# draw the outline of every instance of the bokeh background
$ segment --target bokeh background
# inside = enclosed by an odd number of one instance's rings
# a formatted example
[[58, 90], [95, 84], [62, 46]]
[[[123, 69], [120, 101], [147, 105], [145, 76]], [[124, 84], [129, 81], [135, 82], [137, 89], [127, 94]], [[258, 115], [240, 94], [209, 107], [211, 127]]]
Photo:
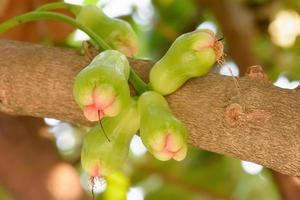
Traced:
[[[260, 64], [277, 87], [292, 89], [299, 85], [300, 73], [300, 1], [296, 0], [110, 0], [65, 0], [65, 2], [76, 4], [97, 4], [108, 16], [121, 18], [131, 23], [138, 35], [140, 42], [140, 50], [137, 57], [158, 60], [165, 53], [173, 41], [181, 34], [200, 28], [208, 28], [214, 31], [219, 38], [224, 37], [226, 60], [223, 65], [215, 66], [213, 70], [224, 75], [230, 75], [228, 68], [231, 68], [234, 76], [242, 76], [250, 65]], [[282, 175], [257, 164], [209, 152], [191, 147], [187, 158], [182, 162], [169, 161], [165, 162], [157, 161], [149, 154], [138, 136], [134, 136], [130, 146], [129, 160], [121, 171], [105, 179], [97, 179], [94, 186], [96, 199], [111, 200], [168, 200], [230, 200], [300, 200], [300, 178]], [[41, 119], [26, 117], [8, 116], [0, 113], [0, 200], [18, 199], [25, 200], [48, 200], [52, 199], [63, 200], [91, 199], [91, 184], [88, 176], [82, 170], [80, 164], [80, 151], [82, 139], [87, 129], [49, 118]], [[60, 22], [50, 21], [39, 21], [22, 25], [0, 35], [0, 39], [8, 39], [80, 49], [82, 41], [89, 39], [86, 34]], [[42, 4], [53, 2], [52, 0], [0, 0], [0, 23], [13, 16], [33, 10]], [[59, 11], [69, 15], [70, 13]]]

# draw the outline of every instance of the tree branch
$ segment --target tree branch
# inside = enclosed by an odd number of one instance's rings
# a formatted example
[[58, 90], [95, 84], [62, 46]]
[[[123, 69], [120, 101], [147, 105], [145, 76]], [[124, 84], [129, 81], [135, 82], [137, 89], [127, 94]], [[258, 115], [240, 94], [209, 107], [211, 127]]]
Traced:
[[[270, 82], [249, 77], [243, 77], [238, 79], [240, 87], [240, 97], [237, 92], [231, 77], [214, 74], [210, 74], [206, 76], [188, 81], [182, 88], [167, 98], [174, 113], [186, 124], [189, 131], [189, 143], [203, 149], [240, 158], [241, 159], [255, 162], [285, 174], [300, 176], [300, 171], [300, 120], [300, 90], [288, 90], [277, 88]], [[69, 49], [55, 48], [10, 41], [0, 41], [0, 110], [9, 114], [26, 115], [41, 117], [51, 117], [70, 122], [91, 125], [84, 118], [81, 111], [72, 98], [73, 77], [89, 62], [76, 51]], [[133, 60], [132, 65], [142, 77], [145, 80], [153, 63], [149, 61]]]
[[[199, 6], [206, 5], [212, 11], [219, 22], [229, 47], [228, 51], [230, 55], [235, 61], [239, 65], [240, 74], [244, 75], [249, 65], [257, 64], [260, 62], [258, 58], [254, 53], [253, 48], [251, 44], [258, 29], [257, 25], [255, 21], [254, 13], [249, 10], [244, 6], [238, 2], [234, 1], [214, 0], [196, 0]], [[287, 176], [271, 170], [272, 174], [280, 192], [283, 199], [288, 200], [300, 199], [300, 194], [299, 189], [300, 185], [296, 177]]]

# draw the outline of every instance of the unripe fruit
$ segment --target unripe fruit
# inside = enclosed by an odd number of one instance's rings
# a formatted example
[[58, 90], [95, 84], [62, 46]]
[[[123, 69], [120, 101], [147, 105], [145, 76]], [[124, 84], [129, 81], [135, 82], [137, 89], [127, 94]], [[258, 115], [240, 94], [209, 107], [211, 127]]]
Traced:
[[150, 72], [150, 87], [157, 92], [161, 93], [162, 95], [166, 95], [171, 93], [175, 91], [185, 83], [189, 78], [201, 76], [205, 74], [209, 71], [213, 64], [221, 58], [223, 54], [223, 46], [221, 42], [216, 39], [214, 35], [211, 31], [202, 29], [203, 30], [198, 30], [188, 33], [182, 35], [176, 39], [170, 48], [167, 52], [153, 67]]
[[168, 160], [172, 158], [178, 161], [182, 160], [185, 158], [187, 151], [187, 132], [185, 127], [183, 123], [178, 120], [175, 116], [173, 116], [166, 101], [163, 96], [157, 93], [152, 91], [148, 91], [141, 95], [138, 101], [138, 110], [141, 118], [140, 127], [140, 135], [142, 140], [144, 144], [153, 155], [158, 159], [164, 161]]
[[78, 74], [75, 78], [73, 90], [73, 95], [75, 100], [82, 109], [86, 118], [91, 121], [97, 121], [106, 116], [113, 117], [119, 114], [122, 109], [127, 106], [130, 98], [130, 93], [127, 81], [130, 69], [129, 63], [126, 57], [120, 52], [113, 50], [107, 50], [96, 56], [90, 64], [78, 73]]
[[120, 168], [126, 161], [129, 149], [129, 144], [133, 136], [138, 130], [140, 121], [139, 116], [137, 109], [137, 105], [135, 100], [131, 99], [128, 107], [123, 110], [117, 117], [103, 119], [103, 128], [107, 134], [111, 141], [108, 142], [99, 124], [92, 129], [87, 134], [84, 139], [81, 155], [81, 161], [83, 169], [91, 176], [106, 176], [111, 174], [120, 169]]
[[82, 7], [81, 11], [77, 14], [77, 21], [89, 28], [105, 40], [108, 44], [112, 48], [120, 51], [127, 56], [133, 56], [137, 53], [138, 45], [137, 36], [128, 22], [118, 19], [111, 18], [105, 15], [102, 10], [93, 5], [88, 5]]

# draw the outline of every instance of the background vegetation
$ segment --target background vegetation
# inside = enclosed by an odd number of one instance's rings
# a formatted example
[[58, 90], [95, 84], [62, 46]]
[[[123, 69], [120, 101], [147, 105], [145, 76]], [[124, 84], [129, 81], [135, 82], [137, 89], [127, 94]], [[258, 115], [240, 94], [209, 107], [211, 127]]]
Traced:
[[[72, 3], [83, 4], [93, 3], [101, 6], [107, 15], [124, 19], [131, 23], [138, 34], [141, 46], [138, 57], [157, 60], [164, 54], [176, 37], [186, 32], [192, 31], [198, 28], [209, 28], [216, 32], [219, 38], [224, 37], [226, 60], [223, 66], [215, 66], [214, 71], [228, 75], [225, 65], [231, 67], [235, 75], [243, 75], [249, 65], [261, 64], [272, 81], [278, 86], [288, 88], [295, 88], [299, 84], [300, 76], [300, 37], [300, 1], [288, 0], [210, 0], [95, 0], [75, 1], [67, 0]], [[95, 189], [97, 199], [112, 200], [124, 199], [133, 200], [181, 199], [194, 200], [226, 199], [243, 200], [263, 200], [300, 199], [300, 182], [298, 178], [285, 176], [272, 171], [255, 164], [197, 149], [191, 147], [188, 156], [184, 161], [179, 163], [174, 161], [160, 162], [147, 153], [138, 136], [135, 136], [131, 144], [130, 158], [123, 170], [105, 179], [101, 179], [96, 182]], [[4, 172], [0, 173], [0, 199], [88, 199], [90, 195], [91, 185], [87, 176], [80, 168], [80, 149], [82, 138], [85, 132], [84, 128], [74, 127], [69, 124], [52, 119], [45, 119], [48, 128], [45, 127], [44, 122], [38, 121], [39, 126], [32, 129], [27, 128], [38, 119], [19, 117], [11, 117], [0, 114], [0, 127], [5, 127], [0, 135], [0, 139], [7, 149], [0, 151], [0, 171], [6, 169], [4, 165], [15, 166], [14, 176]], [[82, 39], [86, 39], [86, 35], [60, 22], [36, 22], [23, 25], [1, 35], [2, 39], [11, 39], [80, 49]], [[0, 5], [0, 22], [13, 16], [30, 11], [50, 0], [1, 0]], [[15, 143], [17, 136], [24, 132], [28, 132], [36, 137], [30, 139], [23, 137]], [[45, 164], [43, 159], [54, 160], [46, 165], [47, 170], [39, 170], [39, 166]], [[31, 149], [35, 144], [48, 144], [40, 147], [49, 150], [37, 152], [39, 148]], [[11, 130], [15, 137], [6, 135], [7, 130]], [[18, 130], [8, 126], [20, 126]], [[33, 177], [25, 179], [29, 172]], [[16, 146], [20, 147], [21, 151], [15, 151]], [[27, 161], [20, 161], [21, 157]]]

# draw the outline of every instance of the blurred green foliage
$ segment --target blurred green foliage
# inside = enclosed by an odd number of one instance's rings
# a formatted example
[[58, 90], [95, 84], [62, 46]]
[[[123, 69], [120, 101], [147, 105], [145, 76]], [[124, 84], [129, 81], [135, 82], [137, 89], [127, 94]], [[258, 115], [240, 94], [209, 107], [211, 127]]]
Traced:
[[191, 148], [187, 158], [182, 162], [178, 163], [173, 161], [163, 162], [157, 161], [149, 155], [146, 155], [144, 160], [138, 159], [135, 163], [137, 171], [131, 177], [133, 185], [143, 186], [143, 182], [153, 176], [157, 176], [160, 178], [156, 181], [161, 186], [152, 191], [146, 192], [146, 199], [152, 200], [157, 199], [215, 199], [219, 198], [224, 199], [249, 200], [266, 199], [279, 200], [280, 198], [276, 187], [273, 182], [268, 170], [264, 170], [260, 173], [256, 175], [247, 174], [242, 168], [239, 160], [194, 148]]
[[87, 5], [88, 4], [94, 4], [98, 3], [98, 0], [84, 0], [83, 3]]
[[[220, 198], [224, 199], [243, 200], [255, 200], [259, 199], [268, 200], [281, 200], [280, 195], [269, 171], [266, 168], [256, 175], [252, 175], [245, 172], [241, 166], [241, 161], [237, 159], [227, 157], [194, 148], [191, 148], [187, 158], [182, 162], [178, 163], [173, 161], [164, 162], [160, 162], [154, 159], [151, 155], [147, 154], [141, 157], [130, 156], [129, 163], [125, 168], [123, 176], [127, 177], [128, 185], [123, 183], [115, 184], [110, 184], [109, 189], [99, 195], [99, 199], [104, 196], [105, 200], [114, 199], [119, 199], [118, 194], [111, 191], [134, 187], [142, 188], [146, 200], [168, 199], [177, 200], [208, 200]], [[132, 15], [122, 16], [120, 17], [130, 22], [137, 32], [140, 39], [141, 48], [138, 56], [150, 58], [156, 60], [163, 56], [176, 37], [183, 33], [195, 30], [200, 23], [207, 21], [213, 22], [217, 26], [218, 34], [223, 35], [213, 14], [208, 8], [198, 6], [193, 0], [182, 1], [178, 0], [152, 0], [155, 15], [147, 25], [141, 24], [133, 17], [138, 8], [133, 9]], [[299, 54], [300, 50], [299, 38], [291, 48], [282, 48], [273, 43], [267, 28], [262, 27], [252, 43], [254, 51], [261, 61], [271, 79], [274, 80], [283, 72], [290, 80], [300, 80], [300, 58]], [[265, 0], [260, 0], [252, 1], [248, 0], [238, 1], [248, 7], [250, 11], [256, 12], [258, 8], [268, 6], [273, 1]], [[298, 1], [285, 1], [276, 12], [282, 9], [295, 6]], [[270, 12], [266, 19], [270, 24], [274, 17], [274, 13]]]
[[155, 16], [153, 22], [153, 29], [151, 33], [150, 40], [149, 50], [152, 55], [157, 58], [161, 57], [166, 51], [171, 44], [181, 33], [186, 32], [185, 29], [190, 28], [186, 26], [192, 26], [194, 30], [193, 23], [194, 22], [199, 20], [194, 19], [197, 17], [197, 12], [196, 8], [191, 0], [182, 1], [180, 0], [153, 0], [152, 2], [155, 9]]
[[[108, 185], [106, 191], [98, 195], [98, 199], [112, 200], [119, 199], [126, 199], [126, 192], [132, 187], [137, 187], [142, 189], [146, 200], [168, 199], [177, 200], [206, 200], [221, 199], [244, 200], [280, 200], [281, 198], [277, 188], [268, 169], [264, 169], [259, 173], [255, 175], [248, 174], [242, 167], [240, 160], [193, 148], [191, 148], [187, 157], [184, 161], [179, 163], [174, 161], [162, 162], [156, 160], [149, 154], [140, 157], [136, 157], [131, 153], [129, 161], [124, 170], [113, 177], [108, 177], [107, 181]], [[163, 56], [174, 40], [183, 33], [195, 30], [199, 24], [208, 21], [214, 23], [217, 29], [219, 35], [223, 35], [211, 10], [200, 6], [192, 0], [181, 1], [179, 0], [152, 0], [152, 5], [155, 13], [151, 20], [145, 24], [140, 24], [138, 20], [134, 17], [138, 11], [138, 7], [132, 8], [132, 13], [125, 16], [119, 17], [130, 22], [138, 34], [140, 41], [141, 49], [140, 47], [139, 57], [145, 57], [156, 60]], [[268, 74], [272, 80], [276, 80], [279, 75], [283, 73], [291, 80], [300, 80], [300, 43], [298, 38], [292, 47], [288, 48], [284, 48], [277, 45], [272, 41], [267, 27], [274, 19], [274, 14], [284, 9], [291, 8], [299, 11], [300, 5], [299, 1], [281, 1], [279, 6], [277, 6], [268, 13], [263, 15], [263, 19], [254, 19], [258, 22], [258, 30], [252, 43], [254, 51], [262, 63]], [[273, 1], [267, 0], [241, 0], [235, 2], [243, 4], [250, 12], [256, 13], [260, 9], [272, 7]], [[228, 55], [226, 59], [233, 60]], [[259, 23], [261, 20], [265, 23]]]
[[[245, 172], [241, 166], [240, 160], [193, 148], [190, 148], [188, 156], [184, 161], [179, 163], [174, 161], [162, 162], [155, 160], [151, 155], [147, 154], [141, 157], [137, 157], [131, 154], [128, 162], [123, 171], [107, 178], [107, 186], [105, 191], [97, 195], [97, 199], [112, 200], [126, 199], [126, 194], [130, 187], [140, 187], [144, 191], [146, 200], [158, 200], [162, 199], [183, 200], [208, 200], [220, 198], [224, 199], [241, 200], [280, 200], [280, 195], [269, 171], [265, 169], [257, 175], [252, 175]], [[193, 0], [153, 0], [152, 4], [154, 11], [154, 16], [145, 24], [141, 24], [134, 16], [137, 12], [138, 7], [132, 9], [132, 13], [119, 17], [130, 22], [138, 34], [141, 48], [140, 47], [139, 57], [146, 57], [156, 60], [162, 57], [176, 37], [185, 32], [193, 31], [202, 22], [209, 21], [214, 22], [218, 26], [213, 13], [208, 8], [198, 6]], [[268, 26], [274, 19], [274, 15], [281, 10], [290, 9], [300, 12], [300, 1], [289, 0], [285, 1], [276, 1], [280, 4], [272, 5], [277, 2], [269, 0], [240, 0], [235, 3], [241, 3], [251, 12], [256, 13], [260, 10], [268, 10], [260, 18], [254, 20], [260, 20], [264, 22], [262, 26], [258, 23], [258, 25], [252, 45], [255, 52], [272, 80], [275, 80], [282, 72], [291, 80], [300, 80], [300, 44], [299, 35], [293, 46], [288, 48], [284, 48], [274, 44], [268, 31]], [[67, 46], [80, 47], [81, 42], [73, 42], [71, 35], [66, 42]], [[6, 200], [10, 199], [0, 187], [0, 199]], [[98, 3], [98, 0], [85, 0], [84, 3]], [[220, 28], [216, 27], [220, 35], [222, 35]], [[71, 155], [77, 158], [80, 154], [76, 149], [77, 156]], [[110, 1], [105, 1], [104, 5]], [[268, 8], [272, 8], [269, 13]], [[227, 59], [233, 59], [228, 56]]]

